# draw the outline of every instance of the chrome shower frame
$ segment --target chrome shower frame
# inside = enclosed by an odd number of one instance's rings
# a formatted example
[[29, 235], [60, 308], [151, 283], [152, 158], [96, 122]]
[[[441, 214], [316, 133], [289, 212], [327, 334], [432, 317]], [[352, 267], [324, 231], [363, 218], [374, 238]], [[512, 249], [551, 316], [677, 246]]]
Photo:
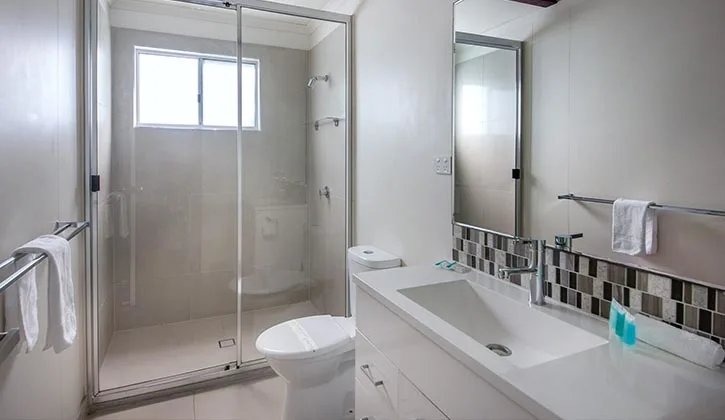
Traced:
[[[146, 402], [190, 394], [202, 390], [275, 375], [267, 362], [261, 359], [246, 362], [242, 360], [239, 322], [237, 330], [237, 360], [207, 368], [167, 377], [117, 388], [101, 390], [99, 384], [100, 369], [99, 360], [98, 267], [97, 244], [98, 226], [97, 195], [88, 188], [92, 175], [97, 174], [97, 38], [98, 0], [82, 0], [82, 10], [83, 60], [82, 65], [83, 107], [85, 206], [85, 215], [90, 224], [90, 234], [86, 235], [85, 271], [86, 275], [86, 403], [90, 412], [118, 410]], [[242, 38], [241, 29], [242, 9], [249, 9], [344, 24], [346, 32], [346, 91], [345, 113], [347, 118], [345, 148], [347, 197], [345, 203], [346, 227], [346, 246], [350, 247], [353, 242], [352, 221], [353, 171], [352, 76], [353, 19], [351, 15], [330, 12], [262, 0], [239, 0], [232, 2], [216, 0], [172, 0], [182, 2], [237, 11], [237, 49], [241, 49]], [[242, 258], [240, 242], [238, 247], [237, 282], [241, 288]], [[345, 280], [345, 312], [350, 315], [349, 284]], [[239, 199], [237, 212], [239, 231], [238, 240], [241, 241], [241, 213], [242, 203]], [[242, 172], [240, 154], [238, 154], [238, 177]], [[241, 298], [238, 298], [238, 317], [241, 317]], [[241, 130], [238, 130], [238, 143], [242, 137]]]

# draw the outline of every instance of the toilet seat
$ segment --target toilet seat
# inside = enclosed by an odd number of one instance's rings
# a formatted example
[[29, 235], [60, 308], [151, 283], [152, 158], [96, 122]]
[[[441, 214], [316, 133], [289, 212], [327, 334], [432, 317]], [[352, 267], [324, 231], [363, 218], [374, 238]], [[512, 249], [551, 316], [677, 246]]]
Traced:
[[340, 350], [346, 351], [354, 345], [355, 328], [353, 318], [333, 317], [329, 315], [319, 315], [290, 320], [276, 325], [266, 330], [257, 338], [256, 345], [257, 349], [266, 356], [278, 359], [289, 360], [313, 358], [336, 353]]

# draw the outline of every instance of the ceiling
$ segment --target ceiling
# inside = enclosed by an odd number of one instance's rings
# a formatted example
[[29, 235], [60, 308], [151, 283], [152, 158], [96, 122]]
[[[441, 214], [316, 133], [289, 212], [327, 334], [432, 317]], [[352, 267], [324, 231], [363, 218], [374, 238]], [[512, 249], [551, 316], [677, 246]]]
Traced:
[[[109, 4], [112, 8], [129, 9], [137, 9], [146, 7], [153, 8], [165, 7], [172, 14], [174, 14], [173, 9], [199, 12], [199, 18], [204, 20], [204, 16], [216, 14], [223, 15], [229, 14], [223, 9], [214, 7], [198, 5], [193, 3], [181, 0], [108, 0]], [[274, 13], [257, 11], [250, 9], [243, 9], [243, 16], [253, 16], [265, 20], [270, 20], [303, 26], [307, 33], [311, 33], [319, 26], [316, 20]], [[328, 10], [328, 5], [332, 2], [329, 0], [268, 0], [272, 2], [322, 10]], [[258, 25], [258, 22], [252, 23]]]
[[[232, 41], [237, 39], [237, 17], [234, 9], [201, 5], [179, 0], [107, 0], [111, 5], [110, 10], [111, 24], [116, 27]], [[310, 49], [340, 25], [338, 24], [300, 17], [248, 9], [242, 9], [242, 35], [248, 43], [268, 45], [299, 49]], [[275, 2], [296, 6], [342, 12], [341, 8], [353, 6], [360, 0], [279, 0]], [[222, 0], [204, 0], [210, 2], [222, 3]]]
[[488, 54], [492, 52], [499, 51], [499, 49], [482, 46], [475, 45], [461, 44], [456, 44], [455, 53], [456, 63], [460, 63], [480, 56]]
[[464, 0], [455, 6], [455, 29], [458, 31], [481, 34], [484, 34], [496, 28], [526, 15], [543, 10], [539, 7], [507, 0]]

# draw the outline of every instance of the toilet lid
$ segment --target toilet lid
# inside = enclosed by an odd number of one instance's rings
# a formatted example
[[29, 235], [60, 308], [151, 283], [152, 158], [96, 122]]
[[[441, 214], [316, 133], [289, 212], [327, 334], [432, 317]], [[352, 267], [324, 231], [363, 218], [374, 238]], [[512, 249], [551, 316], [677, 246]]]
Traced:
[[257, 349], [266, 356], [282, 359], [299, 359], [313, 357], [334, 351], [352, 343], [354, 336], [354, 325], [340, 317], [333, 317], [329, 315], [319, 315], [290, 320], [276, 325], [266, 330], [257, 338], [256, 345]]

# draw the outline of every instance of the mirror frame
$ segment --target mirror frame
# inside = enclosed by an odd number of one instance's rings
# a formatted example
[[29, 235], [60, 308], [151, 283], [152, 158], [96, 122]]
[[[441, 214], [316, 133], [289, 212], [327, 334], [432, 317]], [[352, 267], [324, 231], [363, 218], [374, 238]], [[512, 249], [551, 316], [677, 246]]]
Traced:
[[[453, 156], [452, 175], [452, 223], [456, 225], [478, 229], [510, 236], [521, 237], [523, 228], [522, 223], [523, 192], [521, 185], [524, 174], [522, 168], [522, 117], [523, 105], [522, 101], [523, 93], [523, 43], [518, 41], [464, 32], [456, 31], [454, 22], [453, 57], [453, 95], [452, 108], [453, 121], [452, 152]], [[487, 47], [513, 51], [516, 53], [516, 102], [517, 114], [515, 144], [515, 161], [512, 170], [518, 170], [519, 176], [514, 182], [514, 232], [497, 232], [482, 226], [469, 225], [456, 220], [455, 206], [456, 196], [456, 143], [456, 102], [455, 97], [456, 75], [456, 62], [455, 55], [456, 44], [462, 44]], [[461, 3], [457, 0], [456, 4]]]

